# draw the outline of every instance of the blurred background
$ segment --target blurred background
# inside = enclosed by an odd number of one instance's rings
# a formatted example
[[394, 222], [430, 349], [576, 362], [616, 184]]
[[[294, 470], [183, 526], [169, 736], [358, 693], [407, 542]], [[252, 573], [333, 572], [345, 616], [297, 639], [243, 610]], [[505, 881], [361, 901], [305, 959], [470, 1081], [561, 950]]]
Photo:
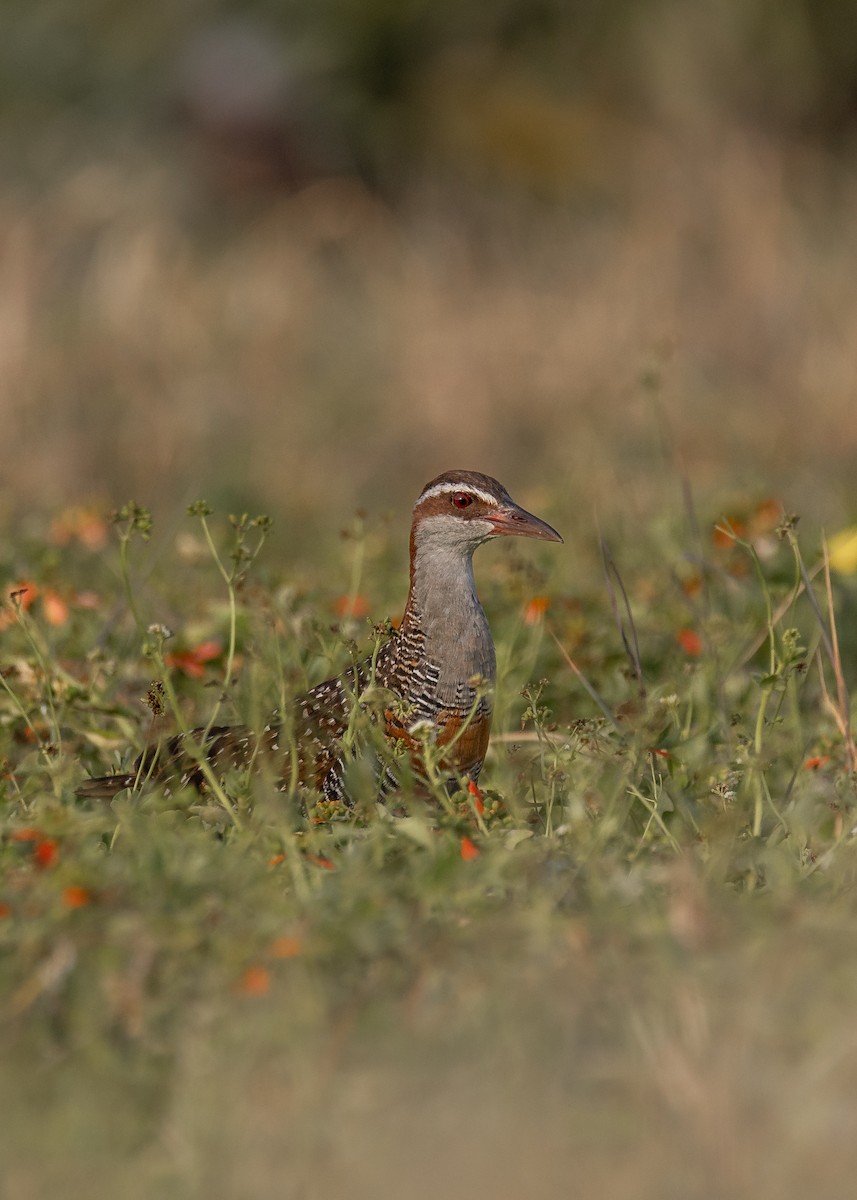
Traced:
[[93, 0], [4, 0], [0, 44], [0, 416], [4, 447], [0, 507], [4, 522], [85, 500], [110, 506], [132, 497], [161, 514], [203, 494], [215, 505], [269, 511], [297, 547], [359, 504], [405, 514], [422, 483], [440, 470], [461, 465], [497, 474], [526, 502], [554, 496], [553, 517], [592, 510], [644, 519], [678, 500], [681, 475], [719, 511], [736, 494], [778, 494], [787, 508], [834, 525], [857, 511], [852, 469], [857, 433], [857, 13], [848, 0], [647, 0], [494, 0], [259, 0], [255, 3]]

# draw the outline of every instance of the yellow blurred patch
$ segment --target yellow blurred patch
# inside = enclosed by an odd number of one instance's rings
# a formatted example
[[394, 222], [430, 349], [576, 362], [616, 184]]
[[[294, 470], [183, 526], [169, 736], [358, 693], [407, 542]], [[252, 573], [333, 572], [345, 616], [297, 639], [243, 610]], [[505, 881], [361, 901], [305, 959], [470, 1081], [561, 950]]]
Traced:
[[853, 526], [834, 535], [829, 540], [828, 545], [830, 566], [835, 570], [843, 574], [852, 574], [857, 573], [857, 526]]

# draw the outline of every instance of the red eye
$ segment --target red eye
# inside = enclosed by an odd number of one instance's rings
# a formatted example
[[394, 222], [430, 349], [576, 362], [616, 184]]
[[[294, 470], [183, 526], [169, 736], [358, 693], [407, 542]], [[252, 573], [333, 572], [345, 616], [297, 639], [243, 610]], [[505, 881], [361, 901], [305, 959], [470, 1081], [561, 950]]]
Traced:
[[473, 500], [472, 496], [463, 492], [458, 492], [453, 495], [453, 503], [457, 508], [462, 509], [466, 508], [472, 504]]

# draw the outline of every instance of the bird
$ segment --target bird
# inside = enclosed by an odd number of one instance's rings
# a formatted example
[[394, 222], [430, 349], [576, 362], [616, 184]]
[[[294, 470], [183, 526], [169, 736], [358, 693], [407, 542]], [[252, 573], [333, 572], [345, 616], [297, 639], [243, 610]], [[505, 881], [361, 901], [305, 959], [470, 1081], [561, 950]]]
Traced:
[[368, 659], [319, 684], [295, 700], [286, 721], [277, 713], [260, 734], [242, 725], [217, 725], [178, 734], [144, 749], [129, 771], [88, 779], [76, 791], [82, 799], [110, 799], [122, 790], [159, 785], [168, 793], [188, 786], [204, 792], [212, 774], [222, 779], [228, 770], [266, 763], [283, 791], [305, 788], [328, 801], [350, 803], [345, 771], [354, 751], [349, 736], [354, 708], [370, 693], [380, 698], [373, 711], [392, 752], [379, 770], [379, 797], [398, 787], [395, 759], [397, 748], [408, 754], [418, 777], [425, 777], [426, 736], [438, 747], [439, 768], [453, 781], [477, 782], [489, 746], [496, 667], [495, 651], [489, 625], [476, 591], [472, 562], [476, 548], [498, 537], [519, 536], [561, 543], [563, 539], [553, 527], [516, 504], [499, 480], [475, 471], [452, 469], [427, 482], [414, 505], [411, 524], [409, 591], [400, 624]]

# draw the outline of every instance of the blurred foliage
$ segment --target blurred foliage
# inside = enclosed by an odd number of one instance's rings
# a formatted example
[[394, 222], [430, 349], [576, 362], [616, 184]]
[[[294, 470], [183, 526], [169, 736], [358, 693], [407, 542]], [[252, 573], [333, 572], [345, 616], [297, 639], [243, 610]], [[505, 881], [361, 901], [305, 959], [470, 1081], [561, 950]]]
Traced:
[[[857, 111], [857, 14], [847, 0], [816, 4], [809, 0], [714, 0], [690, 6], [673, 0], [582, 2], [498, 0], [490, 4], [419, 0], [322, 0], [310, 3], [233, 3], [215, 0], [186, 4], [52, 0], [36, 5], [6, 0], [0, 58], [0, 94], [7, 122], [32, 135], [41, 123], [74, 111], [81, 120], [115, 123], [163, 120], [183, 90], [182, 67], [190, 46], [215, 31], [240, 38], [250, 32], [266, 44], [289, 89], [279, 100], [305, 113], [308, 98], [337, 123], [360, 165], [394, 185], [396, 174], [437, 151], [432, 128], [450, 78], [460, 87], [472, 83], [471, 101], [478, 97], [480, 68], [504, 79], [511, 94], [519, 88], [524, 109], [528, 90], [538, 97], [544, 118], [564, 103], [635, 119], [657, 116], [680, 122], [703, 107], [830, 139], [853, 129]], [[230, 65], [242, 70], [240, 53]]]

